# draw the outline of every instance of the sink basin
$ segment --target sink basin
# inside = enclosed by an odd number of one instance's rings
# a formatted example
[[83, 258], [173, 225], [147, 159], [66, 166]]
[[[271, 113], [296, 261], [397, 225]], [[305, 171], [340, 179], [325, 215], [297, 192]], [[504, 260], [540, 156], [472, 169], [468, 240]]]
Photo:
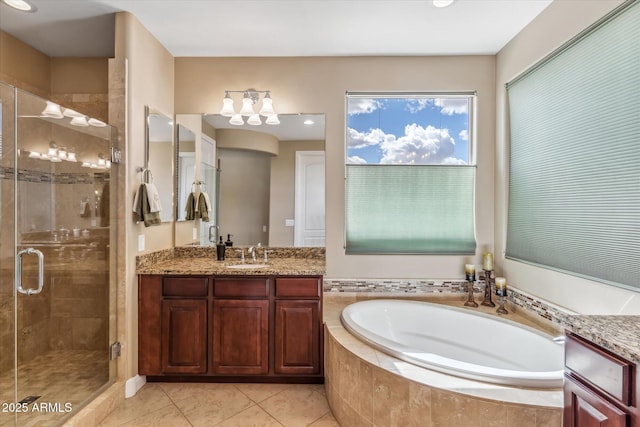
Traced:
[[269, 266], [266, 264], [239, 264], [237, 265], [233, 265], [227, 266], [227, 268], [234, 269], [256, 269], [263, 268]]

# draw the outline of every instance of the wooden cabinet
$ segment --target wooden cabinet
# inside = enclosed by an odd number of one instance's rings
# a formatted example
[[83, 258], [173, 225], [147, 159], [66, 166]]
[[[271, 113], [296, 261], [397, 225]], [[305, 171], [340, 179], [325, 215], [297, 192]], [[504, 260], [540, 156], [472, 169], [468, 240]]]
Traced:
[[147, 376], [148, 381], [188, 380], [275, 382], [323, 382], [322, 331], [322, 276], [283, 277], [277, 276], [204, 276], [140, 275], [139, 283], [139, 373]]
[[316, 277], [280, 277], [275, 280], [275, 372], [279, 374], [318, 374], [321, 370], [322, 335], [321, 302], [322, 288], [320, 279]]
[[187, 373], [191, 374], [198, 373], [202, 374], [207, 372], [207, 300], [162, 300], [162, 373]]
[[152, 275], [139, 277], [138, 334], [139, 374], [152, 376], [170, 374], [202, 374], [208, 371], [208, 298], [210, 283], [210, 277], [194, 276], [161, 276]]
[[275, 303], [275, 372], [281, 374], [317, 374], [320, 369], [320, 333], [321, 327], [319, 319], [319, 312], [320, 306], [319, 301], [277, 301]]
[[564, 416], [564, 427], [640, 427], [640, 412], [637, 407], [637, 368], [635, 364], [575, 334], [567, 333], [565, 352]]
[[213, 304], [213, 370], [214, 374], [255, 375], [267, 374], [269, 367], [268, 361], [269, 300], [215, 300]]

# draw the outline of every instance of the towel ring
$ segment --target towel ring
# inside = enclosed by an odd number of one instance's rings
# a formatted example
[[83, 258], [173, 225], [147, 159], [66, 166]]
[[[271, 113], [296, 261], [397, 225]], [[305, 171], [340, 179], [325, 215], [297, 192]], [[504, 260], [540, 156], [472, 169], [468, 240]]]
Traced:
[[[147, 168], [143, 168], [141, 167], [137, 169], [139, 170], [137, 171], [141, 173], [141, 179], [142, 183], [152, 183], [153, 181], [153, 176], [151, 170]], [[147, 173], [147, 177], [145, 181], [145, 173]]]
[[196, 186], [200, 186], [200, 190], [204, 192], [205, 190], [206, 192], [206, 183], [202, 181], [194, 181], [192, 184], [192, 192], [195, 192], [196, 188]]

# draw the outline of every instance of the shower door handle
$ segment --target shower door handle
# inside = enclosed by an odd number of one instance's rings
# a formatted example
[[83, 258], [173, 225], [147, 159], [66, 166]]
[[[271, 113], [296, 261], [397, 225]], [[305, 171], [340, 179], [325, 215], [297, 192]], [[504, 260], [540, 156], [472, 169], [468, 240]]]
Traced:
[[[44, 257], [41, 251], [33, 248], [28, 248], [18, 252], [16, 256], [16, 265], [15, 274], [16, 278], [15, 283], [16, 290], [21, 293], [27, 295], [34, 295], [38, 294], [43, 290], [44, 282]], [[22, 257], [24, 254], [31, 255], [33, 254], [38, 256], [38, 287], [25, 289], [22, 286]]]

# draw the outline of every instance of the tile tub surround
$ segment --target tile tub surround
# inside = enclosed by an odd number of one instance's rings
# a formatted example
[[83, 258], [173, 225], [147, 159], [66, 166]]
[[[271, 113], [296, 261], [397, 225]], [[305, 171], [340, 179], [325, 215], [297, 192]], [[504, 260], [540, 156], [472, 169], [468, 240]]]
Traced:
[[224, 261], [216, 261], [216, 247], [205, 247], [187, 246], [163, 250], [145, 255], [136, 257], [137, 274], [166, 274], [189, 275], [206, 275], [213, 274], [238, 275], [324, 275], [325, 269], [324, 248], [280, 248], [262, 247], [258, 249], [258, 257], [257, 264], [262, 264], [262, 251], [267, 248], [270, 252], [267, 267], [254, 269], [232, 269], [227, 267], [240, 264], [240, 256], [234, 249], [245, 249], [245, 264], [251, 264], [250, 258], [247, 254], [247, 247], [235, 247], [227, 248], [227, 255]]
[[[635, 363], [640, 364], [640, 315], [581, 315], [538, 298], [514, 287], [509, 287], [507, 307], [511, 314], [516, 314], [532, 322], [535, 326], [556, 334], [561, 334], [567, 330], [579, 335]], [[326, 300], [326, 295], [355, 295], [357, 299], [376, 298], [405, 298], [409, 297], [434, 298], [458, 298], [462, 301], [466, 300], [465, 282], [453, 280], [379, 280], [363, 279], [359, 280], [325, 279], [323, 286]], [[474, 288], [475, 300], [480, 304], [483, 295], [484, 283], [479, 280]]]
[[[339, 318], [343, 307], [359, 300], [378, 297], [370, 294], [346, 293], [337, 294], [325, 293], [324, 317], [325, 321], [325, 385], [327, 397], [335, 417], [342, 425], [383, 426], [401, 425], [406, 426], [424, 426], [471, 427], [491, 424], [497, 426], [560, 426], [562, 422], [563, 390], [532, 390], [502, 386], [463, 379], [417, 367], [376, 350], [356, 338], [343, 328]], [[459, 306], [463, 303], [464, 297], [415, 297], [410, 298]], [[537, 323], [512, 313], [508, 318], [535, 327]], [[495, 309], [483, 307], [476, 309], [487, 313], [495, 312]]]

